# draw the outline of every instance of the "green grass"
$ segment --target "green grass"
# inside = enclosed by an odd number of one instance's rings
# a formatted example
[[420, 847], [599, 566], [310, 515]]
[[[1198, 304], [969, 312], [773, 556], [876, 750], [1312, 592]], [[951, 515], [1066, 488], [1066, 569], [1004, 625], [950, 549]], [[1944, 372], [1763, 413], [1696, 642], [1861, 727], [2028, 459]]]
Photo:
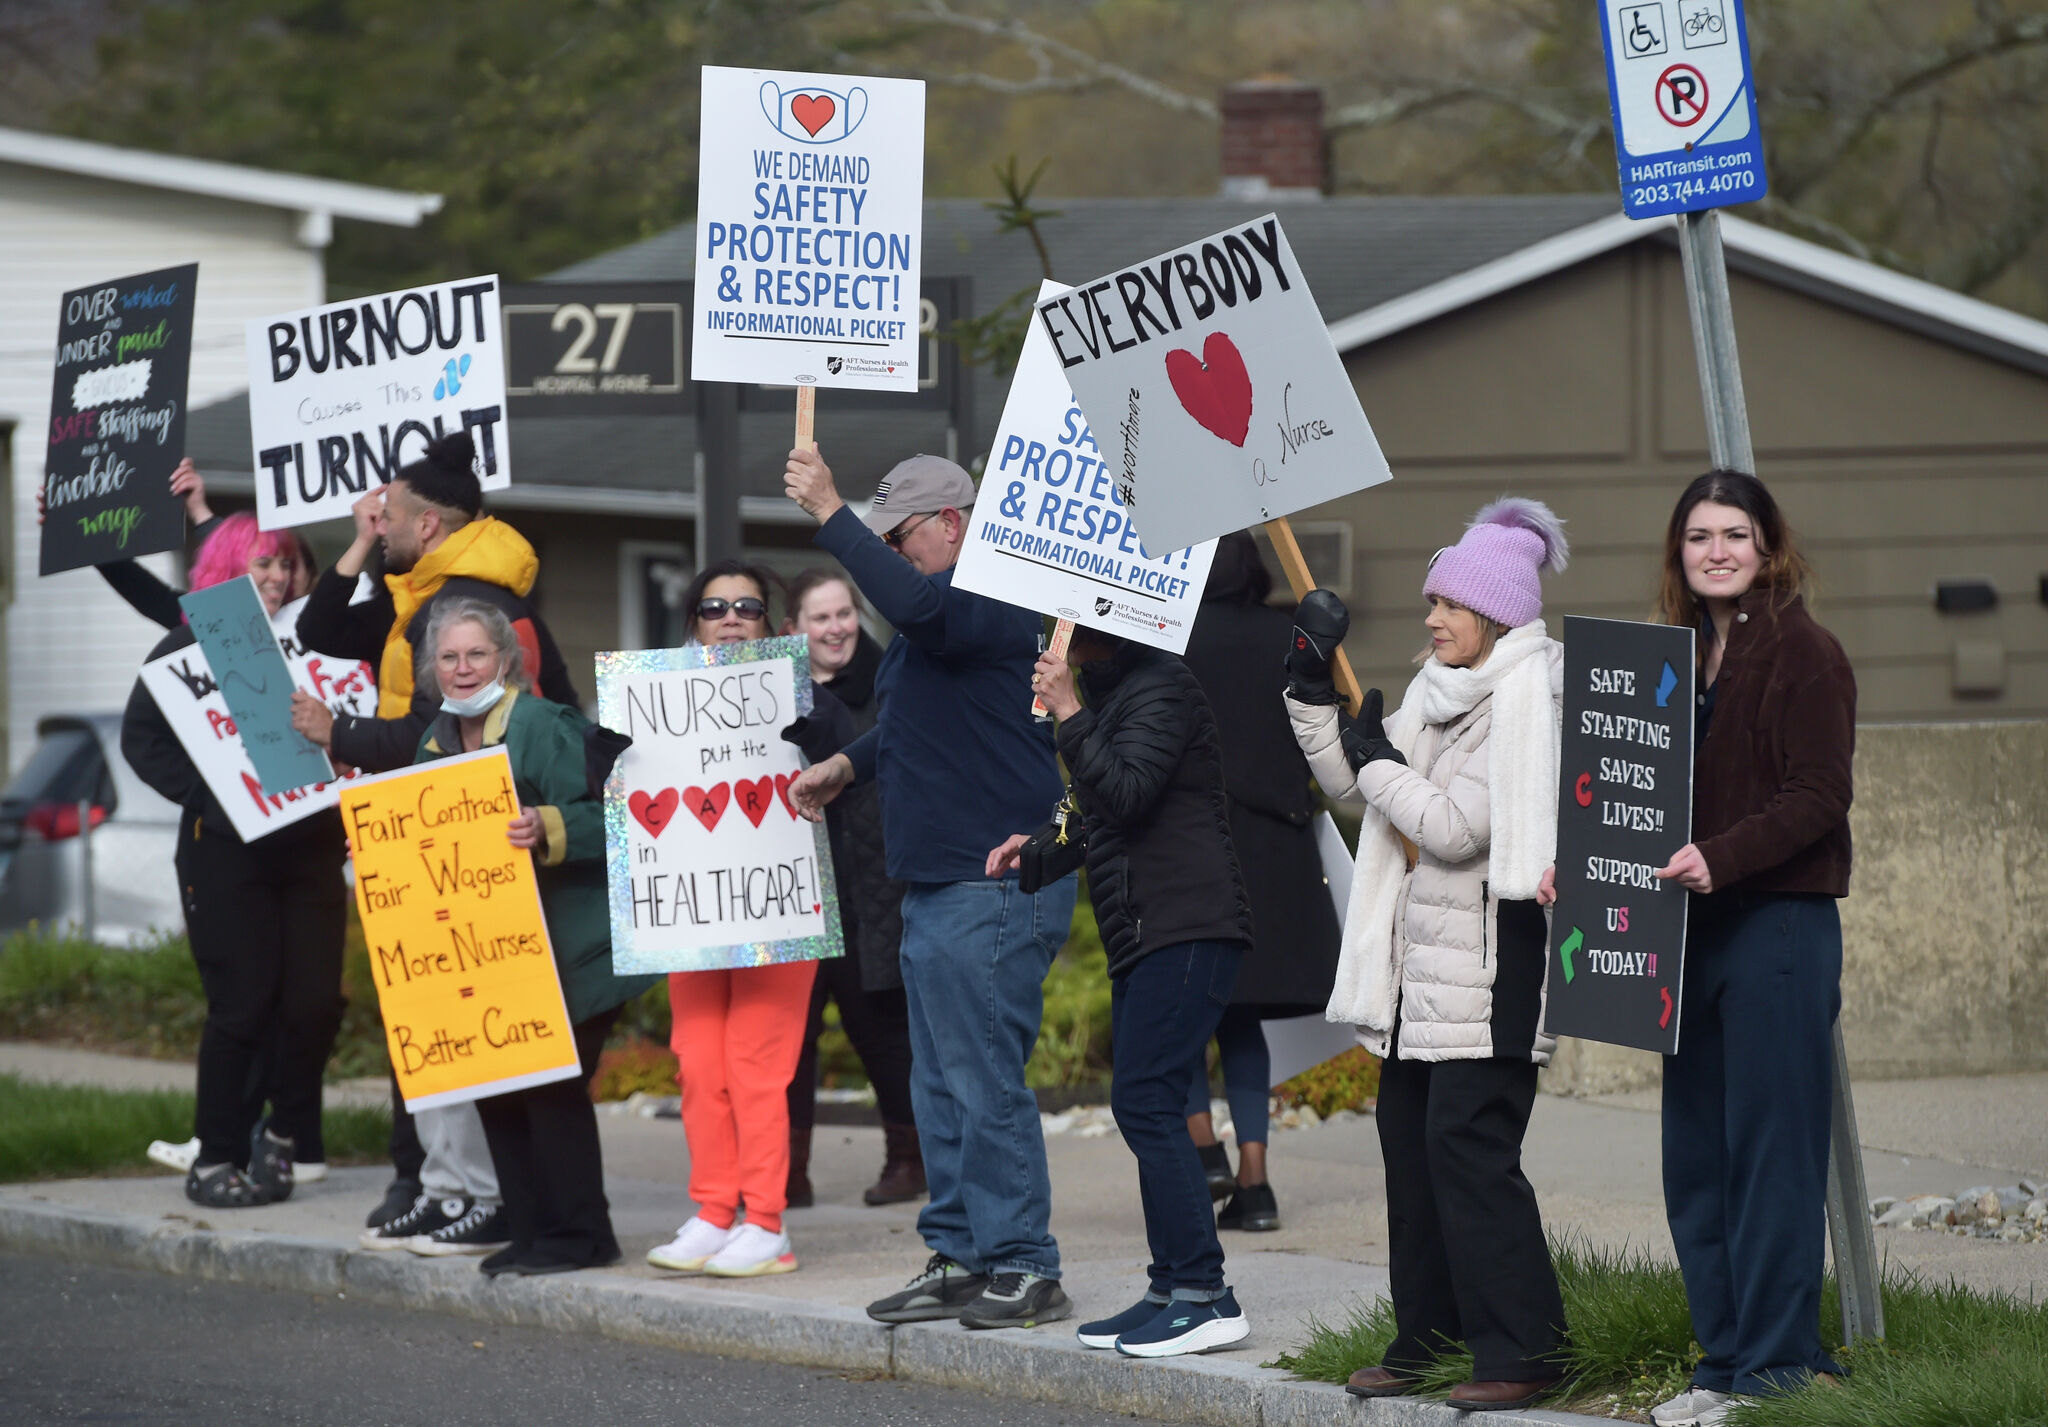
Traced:
[[[1947, 1427], [1962, 1423], [1995, 1427], [2048, 1424], [2048, 1307], [1976, 1292], [1951, 1283], [1933, 1285], [1896, 1269], [1887, 1274], [1883, 1289], [1887, 1339], [1842, 1350], [1834, 1281], [1825, 1284], [1822, 1308], [1823, 1339], [1851, 1373], [1843, 1382], [1762, 1400], [1739, 1416], [1742, 1427]], [[1699, 1356], [1677, 1268], [1636, 1250], [1604, 1251], [1570, 1239], [1552, 1243], [1572, 1338], [1564, 1361], [1568, 1384], [1557, 1404], [1605, 1414], [1616, 1410], [1640, 1414], [1684, 1387]], [[1273, 1364], [1312, 1381], [1342, 1382], [1357, 1368], [1378, 1363], [1395, 1332], [1391, 1305], [1382, 1299], [1352, 1309], [1340, 1323], [1312, 1320], [1309, 1339]], [[1471, 1375], [1469, 1353], [1448, 1352], [1425, 1378], [1423, 1392], [1440, 1395]]]
[[[121, 1091], [29, 1081], [13, 1075], [0, 1075], [0, 1182], [154, 1171], [144, 1154], [150, 1140], [184, 1141], [193, 1133], [194, 1097], [187, 1091]], [[385, 1157], [390, 1129], [389, 1113], [381, 1108], [341, 1107], [327, 1109], [322, 1122], [329, 1163], [375, 1162]]]

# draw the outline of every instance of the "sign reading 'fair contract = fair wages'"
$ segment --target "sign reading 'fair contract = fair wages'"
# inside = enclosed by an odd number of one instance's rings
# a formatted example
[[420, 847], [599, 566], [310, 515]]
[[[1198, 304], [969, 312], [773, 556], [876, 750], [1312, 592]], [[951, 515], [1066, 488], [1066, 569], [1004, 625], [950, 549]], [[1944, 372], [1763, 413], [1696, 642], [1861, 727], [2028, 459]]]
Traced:
[[809, 385], [911, 393], [917, 391], [925, 86], [919, 81], [705, 66], [702, 72], [692, 380]]
[[476, 472], [485, 492], [503, 488], [511, 481], [499, 284], [495, 275], [435, 284], [250, 321], [247, 328], [250, 414], [259, 522], [267, 530], [346, 516], [356, 499], [388, 482], [404, 464], [420, 459], [429, 441], [456, 431], [470, 432], [477, 451]]
[[1179, 549], [1386, 481], [1391, 474], [1276, 216], [1270, 214], [1040, 301], [1036, 312], [1107, 460], [1127, 513], [1150, 550]]
[[506, 750], [490, 748], [350, 783], [341, 797], [341, 813], [355, 868], [355, 890], [391, 1061], [408, 1109], [414, 1111], [498, 1094], [580, 1075], [572, 1030], [546, 928], [530, 853], [510, 845], [507, 828], [520, 811]]

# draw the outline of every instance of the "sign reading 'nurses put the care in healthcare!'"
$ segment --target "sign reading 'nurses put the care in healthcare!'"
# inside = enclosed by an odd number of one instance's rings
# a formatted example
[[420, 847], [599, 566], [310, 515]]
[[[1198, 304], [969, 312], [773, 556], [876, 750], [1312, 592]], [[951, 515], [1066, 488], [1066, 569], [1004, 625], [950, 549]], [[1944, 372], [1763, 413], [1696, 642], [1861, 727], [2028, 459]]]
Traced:
[[692, 380], [916, 392], [918, 377], [925, 90], [920, 81], [707, 66], [702, 70]]

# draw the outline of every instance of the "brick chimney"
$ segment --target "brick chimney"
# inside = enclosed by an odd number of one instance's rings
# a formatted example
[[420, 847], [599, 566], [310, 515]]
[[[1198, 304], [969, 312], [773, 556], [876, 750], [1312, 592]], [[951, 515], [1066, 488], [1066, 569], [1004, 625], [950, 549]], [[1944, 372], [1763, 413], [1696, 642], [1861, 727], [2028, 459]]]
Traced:
[[1229, 85], [1221, 98], [1222, 196], [1253, 201], [1320, 198], [1327, 184], [1326, 146], [1323, 130], [1323, 96], [1317, 87], [1284, 77], [1271, 77]]

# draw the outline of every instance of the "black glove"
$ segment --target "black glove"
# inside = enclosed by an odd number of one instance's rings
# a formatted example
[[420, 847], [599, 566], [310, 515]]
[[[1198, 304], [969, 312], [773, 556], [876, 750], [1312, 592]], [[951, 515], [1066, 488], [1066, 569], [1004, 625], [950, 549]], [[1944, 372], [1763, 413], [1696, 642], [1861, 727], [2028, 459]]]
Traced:
[[1331, 663], [1349, 627], [1349, 614], [1341, 599], [1331, 591], [1316, 588], [1301, 600], [1297, 608], [1285, 663], [1289, 676], [1287, 692], [1297, 701], [1306, 704], [1333, 705], [1339, 702], [1331, 674]]
[[1406, 767], [1406, 759], [1387, 737], [1383, 721], [1383, 695], [1377, 688], [1366, 691], [1358, 717], [1342, 727], [1340, 735], [1342, 748], [1355, 772], [1371, 762], [1387, 758]]
[[584, 727], [583, 734], [587, 790], [593, 799], [602, 800], [606, 783], [617, 760], [633, 742], [630, 736], [592, 722]]

